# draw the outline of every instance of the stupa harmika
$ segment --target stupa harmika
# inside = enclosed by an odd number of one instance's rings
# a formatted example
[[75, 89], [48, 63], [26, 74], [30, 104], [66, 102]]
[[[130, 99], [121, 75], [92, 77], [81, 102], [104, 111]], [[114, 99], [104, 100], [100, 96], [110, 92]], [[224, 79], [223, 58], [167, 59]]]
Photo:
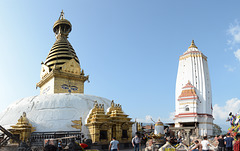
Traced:
[[212, 99], [212, 95], [210, 79], [208, 67], [207, 58], [202, 52], [200, 52], [194, 42], [193, 40], [188, 50], [184, 54], [180, 56], [176, 83], [175, 98], [175, 116], [174, 120], [176, 129], [181, 127], [186, 128], [191, 127], [194, 129], [194, 133], [199, 136], [212, 135], [213, 133]]
[[47, 57], [45, 62], [42, 62], [40, 77], [40, 82], [36, 83], [40, 90], [40, 95], [21, 99], [10, 105], [5, 111], [0, 114], [0, 123], [4, 128], [8, 129], [22, 141], [26, 141], [27, 137], [31, 135], [33, 141], [40, 141], [44, 138], [60, 137], [69, 136], [69, 135], [79, 137], [80, 129], [85, 138], [92, 139], [92, 142], [96, 144], [108, 144], [112, 137], [116, 137], [121, 143], [130, 143], [132, 136], [132, 124], [131, 119], [123, 112], [120, 104], [116, 104], [108, 99], [96, 96], [84, 94], [84, 82], [88, 80], [89, 76], [86, 76], [80, 66], [79, 60], [73, 48], [67, 39], [72, 27], [71, 23], [65, 19], [63, 11], [58, 20], [54, 23], [53, 30], [56, 37], [56, 41], [52, 47]]

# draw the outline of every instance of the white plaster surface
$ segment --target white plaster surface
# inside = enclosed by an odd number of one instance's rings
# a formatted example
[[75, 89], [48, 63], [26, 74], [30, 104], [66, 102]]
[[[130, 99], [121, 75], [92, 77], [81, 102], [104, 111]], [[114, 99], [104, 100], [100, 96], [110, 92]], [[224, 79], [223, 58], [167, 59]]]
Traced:
[[25, 113], [26, 111], [27, 117], [32, 125], [36, 128], [36, 132], [41, 132], [64, 131], [78, 131], [78, 130], [70, 126], [73, 125], [72, 120], [79, 120], [81, 116], [83, 121], [82, 132], [86, 135], [88, 134], [88, 130], [84, 125], [89, 112], [93, 107], [96, 100], [100, 104], [104, 104], [104, 108], [105, 110], [110, 107], [111, 101], [105, 98], [100, 97], [91, 95], [81, 94], [66, 94], [62, 93], [60, 94], [55, 94], [41, 95], [29, 97], [24, 98], [17, 101], [12, 104], [4, 111], [0, 115], [0, 125], [8, 129], [11, 126], [16, 124], [18, 120], [24, 111]]
[[[198, 95], [200, 103], [198, 105], [198, 113], [207, 114], [208, 114], [212, 115], [212, 111], [211, 107], [212, 101], [212, 95], [210, 78], [209, 74], [207, 61], [202, 57], [188, 57], [188, 58], [180, 60], [179, 61], [178, 71], [177, 76], [175, 94], [175, 104], [176, 104], [175, 108], [176, 112], [176, 115], [180, 114], [178, 97], [179, 97], [182, 91], [182, 87], [184, 87], [190, 80], [190, 82], [196, 89], [195, 88], [197, 96]], [[202, 54], [204, 56], [197, 48], [190, 48], [182, 55], [194, 54], [198, 54], [198, 55]]]

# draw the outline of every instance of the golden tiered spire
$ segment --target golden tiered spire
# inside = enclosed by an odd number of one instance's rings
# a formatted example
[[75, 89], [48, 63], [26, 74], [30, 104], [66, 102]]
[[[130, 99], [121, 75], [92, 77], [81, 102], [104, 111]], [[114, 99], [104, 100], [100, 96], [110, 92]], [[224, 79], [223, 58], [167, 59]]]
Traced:
[[64, 12], [62, 11], [58, 19], [53, 26], [53, 31], [56, 37], [56, 41], [52, 47], [45, 61], [42, 65], [40, 76], [41, 80], [37, 83], [37, 87], [41, 88], [40, 93], [41, 94], [66, 93], [84, 93], [84, 81], [88, 80], [88, 76], [85, 76], [84, 72], [80, 66], [79, 60], [73, 48], [67, 39], [69, 34], [72, 30], [72, 26], [69, 21], [65, 19]]
[[190, 44], [189, 48], [197, 48], [197, 49], [199, 48], [195, 45], [194, 40], [192, 40], [191, 45]]
[[79, 60], [73, 48], [67, 39], [68, 38], [68, 34], [71, 32], [72, 28], [72, 26], [70, 22], [66, 19], [65, 20], [64, 12], [62, 11], [59, 18], [54, 24], [53, 28], [53, 32], [54, 32], [56, 37], [56, 41], [50, 51], [48, 55], [44, 64], [50, 68], [50, 70], [54, 68], [54, 66], [58, 69], [62, 67], [63, 64], [72, 59], [75, 59], [78, 64], [79, 62]]

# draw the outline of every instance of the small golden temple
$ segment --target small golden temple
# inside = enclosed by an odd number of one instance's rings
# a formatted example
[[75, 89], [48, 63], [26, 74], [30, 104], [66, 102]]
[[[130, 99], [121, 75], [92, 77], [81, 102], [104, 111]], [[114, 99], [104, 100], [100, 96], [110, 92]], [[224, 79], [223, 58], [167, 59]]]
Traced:
[[18, 136], [19, 140], [23, 142], [27, 142], [31, 135], [31, 133], [35, 131], [35, 129], [29, 121], [27, 117], [26, 118], [26, 114], [24, 111], [23, 114], [18, 120], [17, 124], [12, 126], [11, 127], [13, 128], [9, 129], [9, 131], [16, 136]]
[[132, 136], [132, 126], [133, 122], [131, 122], [131, 118], [128, 118], [128, 115], [124, 114], [124, 113], [120, 104], [115, 104], [113, 100], [111, 103], [111, 106], [108, 110], [106, 114], [104, 111], [104, 106], [105, 105], [96, 103], [94, 107], [88, 117], [86, 126], [89, 128], [90, 133], [93, 143], [95, 143], [108, 144], [110, 140], [114, 137], [122, 143], [126, 143], [131, 142]]

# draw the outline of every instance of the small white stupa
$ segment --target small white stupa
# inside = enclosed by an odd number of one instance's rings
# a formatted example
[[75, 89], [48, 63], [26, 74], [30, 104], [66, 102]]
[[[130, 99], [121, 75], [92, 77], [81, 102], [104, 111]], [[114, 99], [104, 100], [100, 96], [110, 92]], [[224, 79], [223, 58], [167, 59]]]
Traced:
[[164, 126], [162, 122], [161, 123], [160, 118], [155, 124], [155, 128], [154, 133], [156, 135], [160, 135], [158, 134], [164, 135]]

